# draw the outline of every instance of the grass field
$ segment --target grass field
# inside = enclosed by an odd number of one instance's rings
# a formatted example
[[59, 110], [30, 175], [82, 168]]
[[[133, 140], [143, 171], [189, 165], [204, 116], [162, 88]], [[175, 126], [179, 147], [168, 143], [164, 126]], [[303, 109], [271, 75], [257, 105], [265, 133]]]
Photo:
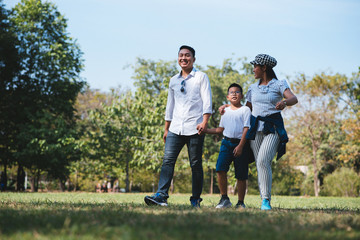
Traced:
[[[259, 196], [246, 196], [247, 209], [242, 211], [233, 208], [224, 210], [213, 209], [219, 199], [219, 195], [204, 195], [201, 209], [192, 209], [189, 205], [189, 194], [174, 194], [169, 197], [169, 207], [148, 207], [143, 203], [143, 199], [146, 194], [106, 194], [84, 193], [0, 193], [0, 239], [161, 239], [267, 239], [360, 239], [360, 198], [336, 198], [324, 197], [314, 198], [274, 196], [272, 200], [273, 210], [266, 212], [259, 210], [260, 204]], [[231, 201], [236, 204], [236, 196], [231, 196]]]

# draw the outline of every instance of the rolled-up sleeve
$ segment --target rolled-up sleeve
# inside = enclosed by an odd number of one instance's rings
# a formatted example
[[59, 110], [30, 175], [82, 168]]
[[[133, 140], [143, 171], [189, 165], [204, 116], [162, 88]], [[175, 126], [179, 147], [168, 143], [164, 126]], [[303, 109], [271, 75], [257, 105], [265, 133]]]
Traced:
[[208, 76], [205, 73], [201, 82], [201, 95], [203, 106], [203, 115], [206, 114], [212, 114], [212, 95], [210, 83]]
[[279, 86], [280, 92], [282, 97], [284, 97], [284, 92], [286, 89], [290, 89], [290, 87], [287, 81], [285, 80], [280, 80], [279, 82]]
[[169, 87], [168, 92], [167, 102], [165, 116], [165, 121], [172, 121], [174, 108], [174, 93], [173, 89]]
[[250, 86], [246, 95], [246, 97], [245, 97], [247, 102], [251, 103], [251, 86]]

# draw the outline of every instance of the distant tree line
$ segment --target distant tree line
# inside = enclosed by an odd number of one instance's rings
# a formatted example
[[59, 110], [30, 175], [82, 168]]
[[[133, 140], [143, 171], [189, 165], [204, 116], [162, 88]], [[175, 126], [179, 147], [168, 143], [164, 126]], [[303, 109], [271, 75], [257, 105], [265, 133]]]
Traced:
[[[160, 61], [138, 58], [132, 68], [135, 91], [124, 90], [120, 87], [105, 93], [90, 88], [80, 76], [83, 65], [82, 53], [75, 40], [68, 35], [66, 20], [52, 3], [36, 0], [23, 0], [11, 10], [6, 10], [0, 0], [0, 165], [2, 189], [24, 191], [25, 176], [29, 179], [31, 192], [46, 189], [93, 191], [99, 182], [119, 182], [119, 186], [126, 191], [154, 191], [158, 180], [164, 145], [162, 138], [168, 85], [170, 77], [179, 71], [176, 61]], [[341, 74], [321, 73], [310, 77], [303, 74], [288, 78], [293, 92], [299, 97], [299, 104], [284, 111], [285, 122], [290, 139], [285, 157], [273, 163], [273, 188], [275, 194], [288, 195], [326, 195], [359, 196], [360, 148], [359, 106], [360, 102], [360, 68], [350, 77]], [[254, 82], [252, 67], [245, 58], [235, 59], [224, 59], [222, 66], [195, 66], [209, 75], [213, 96], [213, 114], [210, 121], [210, 127], [218, 126], [220, 118], [217, 108], [226, 102], [227, 87], [234, 82], [240, 84], [246, 93], [250, 84]], [[204, 193], [218, 193], [215, 175], [215, 165], [222, 136], [209, 135], [205, 137], [204, 154]], [[171, 192], [191, 192], [191, 174], [186, 152], [182, 152], [177, 161], [174, 179], [171, 186]], [[249, 193], [257, 192], [257, 174], [255, 164], [250, 164]], [[234, 188], [233, 171], [230, 170], [229, 181]]]

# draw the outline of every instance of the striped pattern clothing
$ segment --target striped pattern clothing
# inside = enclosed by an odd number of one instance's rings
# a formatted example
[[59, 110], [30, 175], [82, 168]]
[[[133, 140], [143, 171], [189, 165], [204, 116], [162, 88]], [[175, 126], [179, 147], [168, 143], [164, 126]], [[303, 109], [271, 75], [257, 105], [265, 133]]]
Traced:
[[[265, 134], [262, 132], [264, 129], [264, 121], [259, 120], [257, 129], [255, 139], [250, 141], [250, 145], [254, 154], [258, 175], [258, 182], [261, 198], [271, 200], [272, 172], [271, 167], [272, 161], [278, 149], [280, 139], [277, 132], [273, 133]], [[286, 89], [290, 89], [289, 85], [286, 80], [278, 80], [274, 78], [266, 85], [260, 85], [260, 80], [249, 87], [246, 97], [246, 100], [252, 104], [252, 114], [255, 118], [259, 116], [266, 117], [275, 113], [279, 113], [282, 111], [276, 109], [276, 104], [284, 98], [284, 92]]]
[[271, 167], [272, 161], [276, 154], [278, 145], [279, 145], [280, 141], [279, 135], [276, 133], [271, 133], [266, 135], [262, 132], [258, 131], [255, 136], [255, 140], [251, 140], [250, 143], [251, 148], [254, 154], [257, 169], [258, 177], [258, 182], [260, 194], [261, 198], [271, 200], [272, 175], [272, 171]]

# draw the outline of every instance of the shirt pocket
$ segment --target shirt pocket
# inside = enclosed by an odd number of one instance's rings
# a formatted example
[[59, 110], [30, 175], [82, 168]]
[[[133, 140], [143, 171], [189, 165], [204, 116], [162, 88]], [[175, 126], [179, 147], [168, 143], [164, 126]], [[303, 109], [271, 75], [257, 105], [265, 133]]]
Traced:
[[191, 89], [189, 92], [189, 96], [188, 96], [191, 101], [198, 101], [201, 97], [201, 92], [200, 85], [197, 81], [196, 83], [192, 84]]

